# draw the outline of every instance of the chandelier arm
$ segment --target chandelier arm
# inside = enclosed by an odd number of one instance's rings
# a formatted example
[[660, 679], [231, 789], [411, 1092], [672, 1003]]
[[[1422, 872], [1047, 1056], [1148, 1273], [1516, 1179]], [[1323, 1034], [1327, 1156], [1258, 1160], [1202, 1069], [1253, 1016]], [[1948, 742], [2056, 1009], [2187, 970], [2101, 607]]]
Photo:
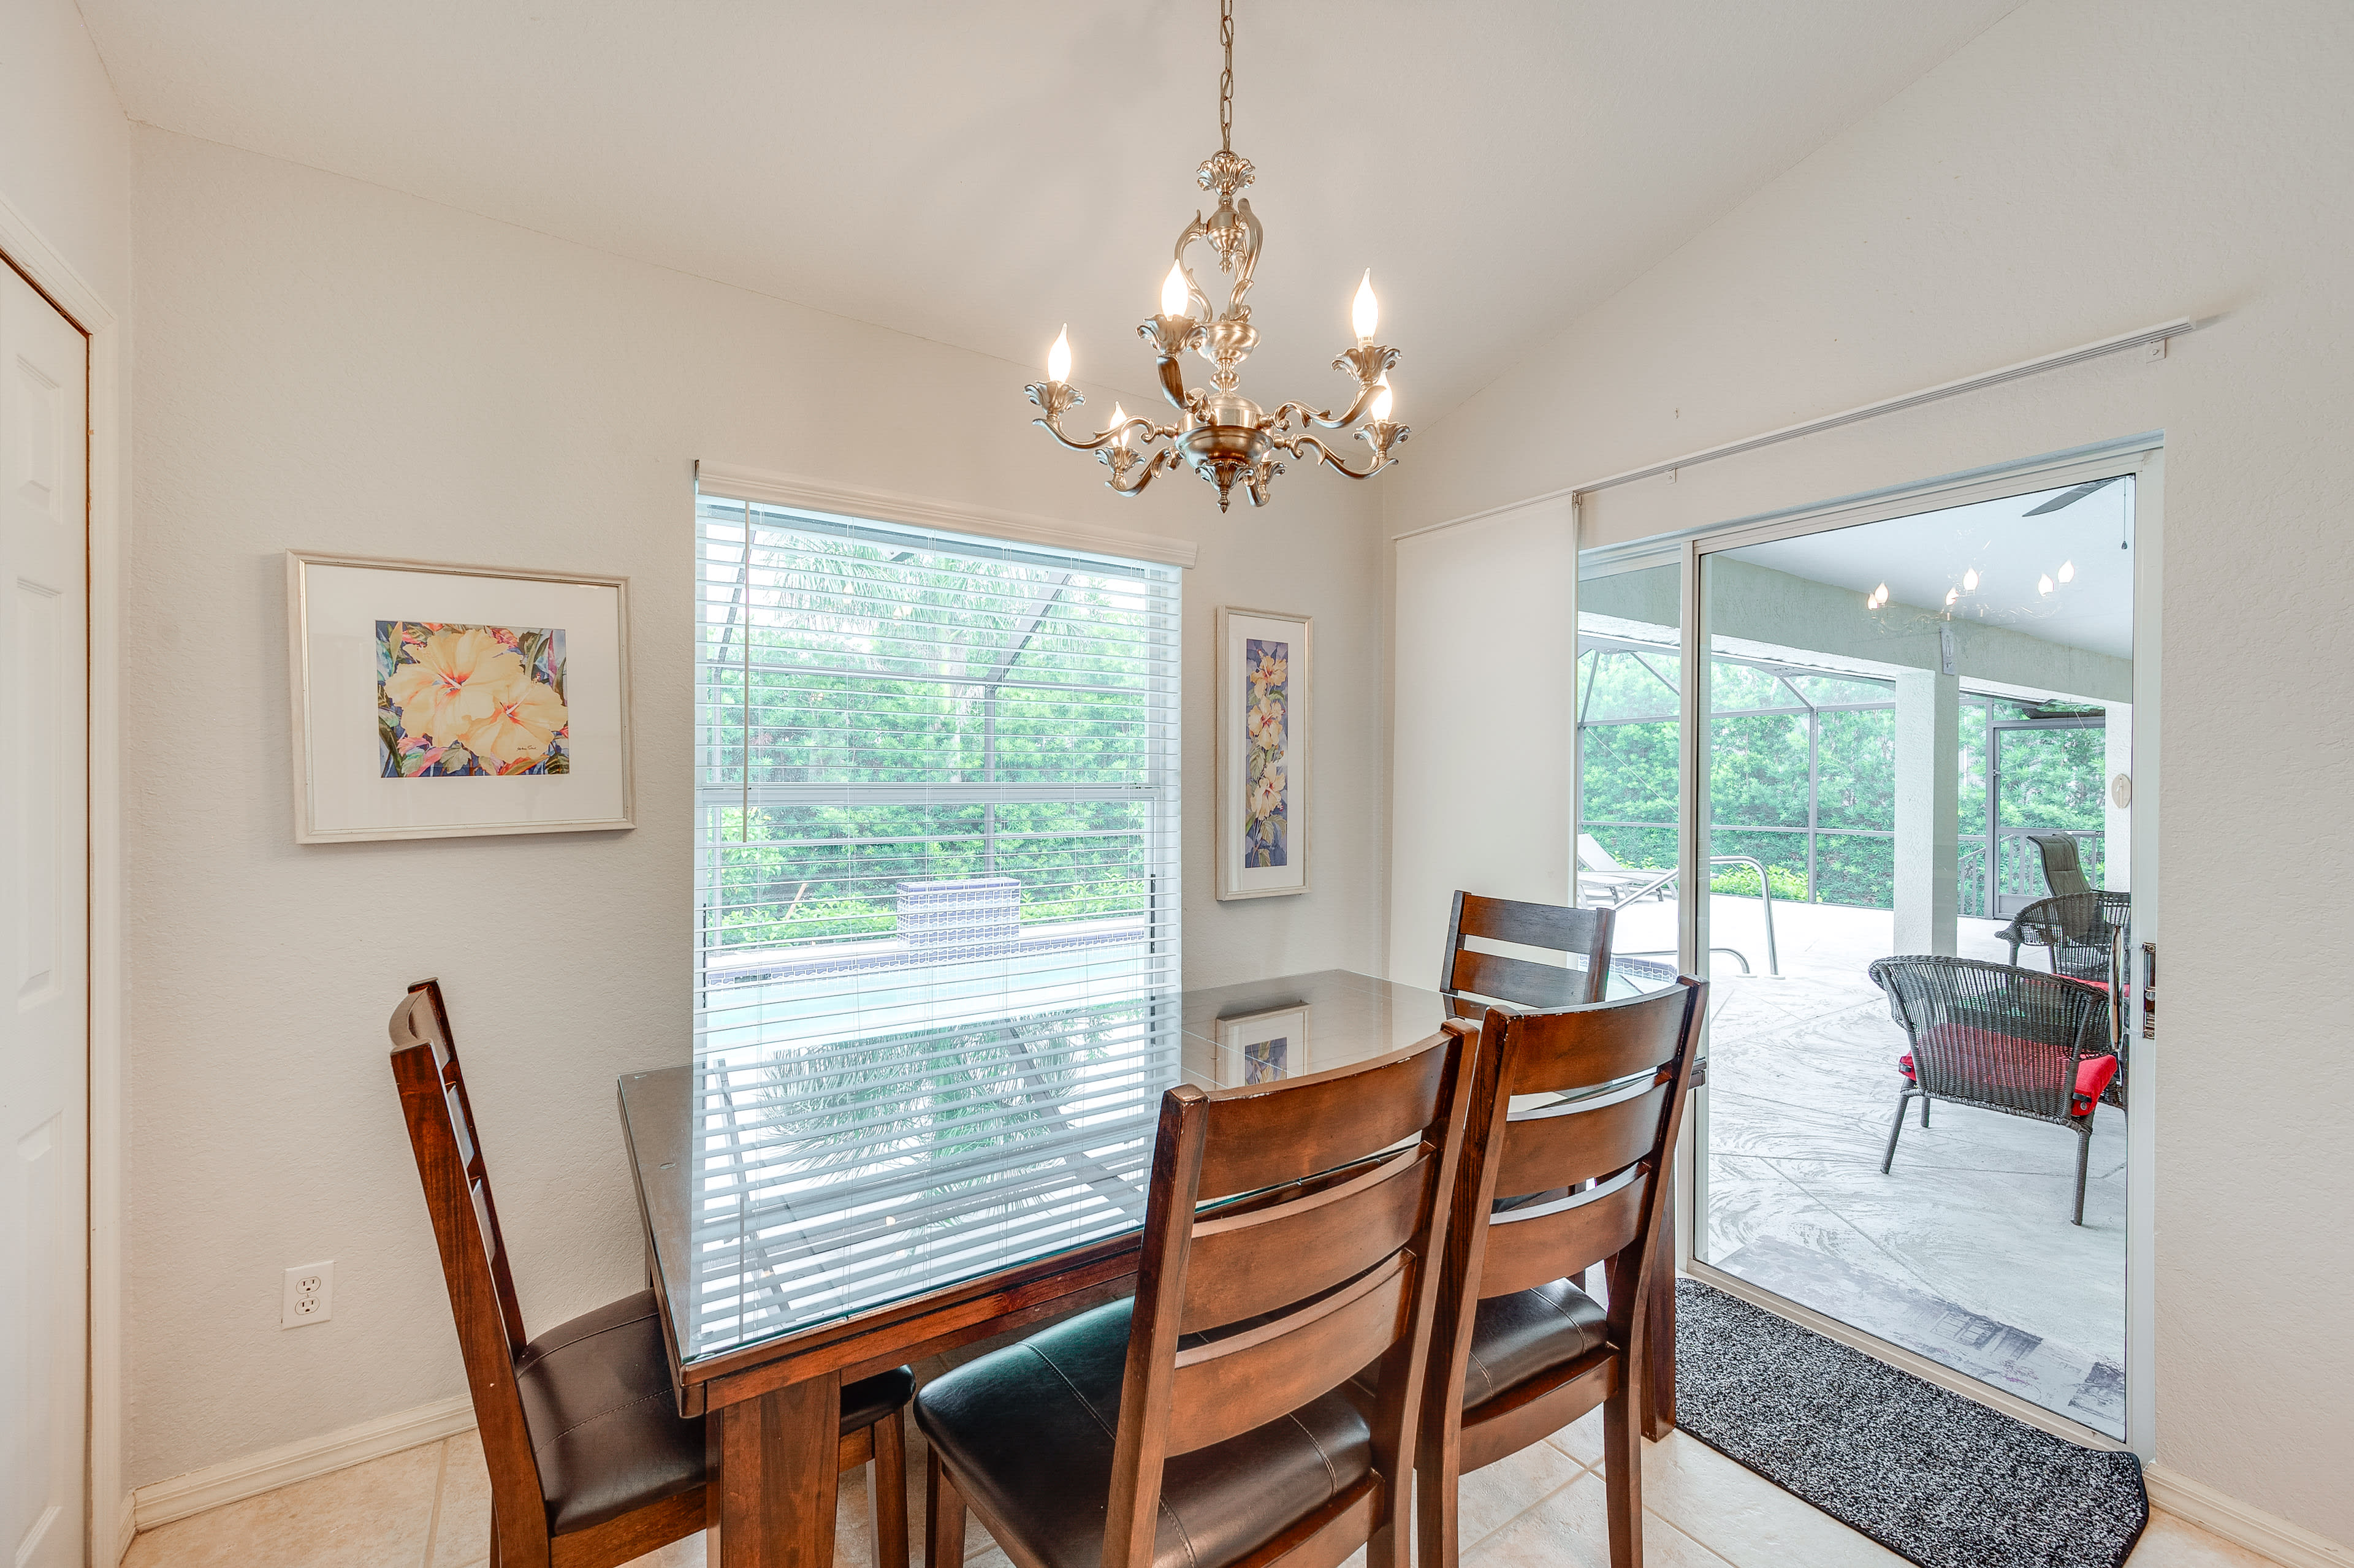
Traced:
[[1357, 397], [1345, 411], [1338, 415], [1317, 409], [1309, 404], [1297, 401], [1287, 402], [1276, 411], [1275, 423], [1278, 428], [1288, 417], [1296, 417], [1303, 428], [1311, 425], [1330, 429], [1346, 429], [1362, 418], [1379, 390], [1378, 386], [1367, 385], [1361, 388]]
[[1122, 432], [1140, 429], [1147, 445], [1157, 440], [1173, 440], [1180, 432], [1176, 427], [1160, 427], [1140, 417], [1132, 417], [1087, 439], [1075, 439], [1063, 431], [1057, 417], [1034, 418], [1030, 422], [1044, 428], [1061, 443], [1072, 450], [1084, 451], [1096, 450], [1116, 443]]
[[1195, 395], [1184, 386], [1182, 361], [1173, 356], [1161, 356], [1157, 361], [1160, 385], [1166, 399], [1180, 410], [1192, 412], [1192, 399]]
[[1281, 444], [1296, 457], [1320, 461], [1350, 478], [1359, 480], [1368, 479], [1386, 466], [1387, 453], [1378, 453], [1373, 464], [1363, 471], [1352, 469], [1318, 438], [1310, 434], [1303, 434]]
[[1133, 496], [1141, 493], [1156, 474], [1165, 470], [1174, 470], [1179, 461], [1174, 450], [1162, 450], [1152, 454], [1150, 460], [1133, 463], [1126, 473], [1121, 472], [1116, 464], [1113, 477], [1106, 481], [1107, 487], [1122, 495]]
[[1188, 291], [1189, 314], [1194, 320], [1204, 321], [1212, 319], [1214, 313], [1206, 293], [1201, 287], [1185, 258], [1186, 249], [1194, 239], [1206, 238], [1211, 230], [1198, 209], [1194, 219], [1182, 231], [1174, 246], [1172, 258], [1181, 271]]
[[1357, 430], [1358, 437], [1368, 441], [1375, 450], [1373, 463], [1363, 471], [1351, 468], [1315, 435], [1304, 434], [1275, 444], [1299, 457], [1319, 461], [1352, 479], [1365, 480], [1384, 471], [1392, 462], [1391, 449], [1407, 440], [1410, 428], [1387, 421], [1373, 421]]

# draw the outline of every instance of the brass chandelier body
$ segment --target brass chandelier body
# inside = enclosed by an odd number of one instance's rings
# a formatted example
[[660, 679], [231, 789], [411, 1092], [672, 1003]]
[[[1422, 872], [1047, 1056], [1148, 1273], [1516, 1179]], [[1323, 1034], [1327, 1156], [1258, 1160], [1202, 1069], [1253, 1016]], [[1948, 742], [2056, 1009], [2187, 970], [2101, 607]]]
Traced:
[[[1034, 421], [1071, 450], [1094, 451], [1111, 471], [1108, 487], [1127, 496], [1140, 493], [1157, 474], [1186, 463], [1216, 489], [1222, 512], [1239, 485], [1255, 506], [1266, 504], [1272, 479], [1285, 471], [1278, 454], [1329, 465], [1352, 479], [1368, 479], [1387, 467], [1410, 429], [1389, 419], [1392, 400], [1385, 374], [1397, 362], [1398, 351], [1372, 342], [1377, 317], [1368, 280], [1357, 295], [1357, 344], [1336, 356], [1332, 367], [1356, 377], [1355, 398], [1339, 414], [1288, 400], [1269, 414], [1237, 390], [1239, 366], [1259, 341], [1246, 299], [1260, 253], [1264, 228], [1240, 192], [1255, 179], [1253, 165], [1232, 150], [1233, 0], [1222, 0], [1221, 36], [1225, 61], [1220, 82], [1221, 148], [1196, 170], [1201, 187], [1217, 194], [1217, 207], [1205, 218], [1198, 211], [1179, 235], [1160, 313], [1139, 325], [1140, 335], [1154, 348], [1160, 388], [1182, 417], [1170, 427], [1116, 412], [1109, 429], [1078, 439], [1062, 429], [1062, 415], [1085, 398], [1067, 380], [1067, 343], [1058, 338], [1046, 379], [1025, 388], [1044, 415]], [[1195, 240], [1206, 242], [1230, 282], [1225, 307], [1214, 314], [1185, 257]], [[1352, 427], [1373, 450], [1368, 466], [1352, 469], [1315, 431]], [[1189, 348], [1211, 363], [1211, 389], [1186, 387], [1182, 356]]]

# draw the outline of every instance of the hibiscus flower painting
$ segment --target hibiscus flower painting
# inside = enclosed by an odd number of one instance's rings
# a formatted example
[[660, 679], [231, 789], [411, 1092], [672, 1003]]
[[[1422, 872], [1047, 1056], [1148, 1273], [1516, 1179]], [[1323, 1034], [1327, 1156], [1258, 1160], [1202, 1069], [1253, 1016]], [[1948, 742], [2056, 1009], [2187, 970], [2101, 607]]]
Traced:
[[381, 777], [408, 779], [568, 774], [569, 716], [565, 695], [565, 630], [381, 620], [376, 621], [376, 725]]
[[1243, 865], [1255, 868], [1282, 867], [1288, 864], [1289, 696], [1289, 644], [1280, 641], [1246, 639], [1245, 651], [1247, 704], [1242, 719], [1245, 732]]

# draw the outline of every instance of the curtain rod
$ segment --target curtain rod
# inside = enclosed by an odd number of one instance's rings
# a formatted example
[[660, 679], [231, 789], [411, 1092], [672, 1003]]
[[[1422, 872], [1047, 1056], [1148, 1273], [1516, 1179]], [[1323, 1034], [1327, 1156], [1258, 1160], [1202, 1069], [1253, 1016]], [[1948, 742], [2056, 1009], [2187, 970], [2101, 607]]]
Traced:
[[1414, 537], [1549, 502], [1570, 500], [1573, 503], [1596, 492], [1838, 428], [2070, 366], [2195, 331], [2192, 318], [2179, 317], [2146, 328], [2046, 355], [1394, 535], [1394, 540]]

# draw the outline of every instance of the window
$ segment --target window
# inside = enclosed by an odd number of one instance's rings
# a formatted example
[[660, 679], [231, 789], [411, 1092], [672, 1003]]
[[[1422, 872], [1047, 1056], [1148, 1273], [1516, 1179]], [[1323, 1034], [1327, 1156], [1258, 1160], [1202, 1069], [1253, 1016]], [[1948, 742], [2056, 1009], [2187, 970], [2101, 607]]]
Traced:
[[969, 1049], [975, 1022], [1069, 1022], [1074, 1012], [1103, 1012], [1108, 1030], [1137, 1016], [1135, 1003], [1179, 983], [1179, 570], [1171, 567], [821, 515], [707, 496], [698, 501], [698, 669], [695, 850], [697, 1060], [749, 1060], [843, 1042], [885, 1043], [902, 1071], [921, 1071], [928, 1040], [943, 1055]]

